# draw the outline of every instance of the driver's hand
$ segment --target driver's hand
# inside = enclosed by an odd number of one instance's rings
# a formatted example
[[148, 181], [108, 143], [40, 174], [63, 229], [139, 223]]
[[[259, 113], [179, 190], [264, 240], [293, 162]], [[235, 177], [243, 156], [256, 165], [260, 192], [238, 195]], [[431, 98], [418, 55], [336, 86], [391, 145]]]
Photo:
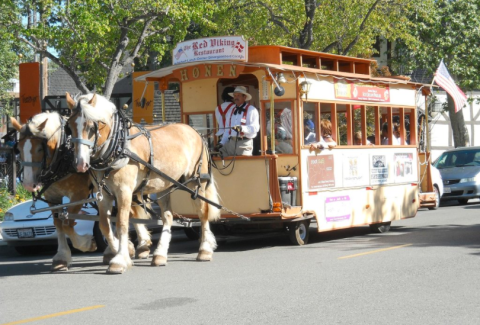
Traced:
[[231, 128], [235, 131], [236, 131], [239, 136], [242, 131], [242, 126], [240, 125], [238, 125]]

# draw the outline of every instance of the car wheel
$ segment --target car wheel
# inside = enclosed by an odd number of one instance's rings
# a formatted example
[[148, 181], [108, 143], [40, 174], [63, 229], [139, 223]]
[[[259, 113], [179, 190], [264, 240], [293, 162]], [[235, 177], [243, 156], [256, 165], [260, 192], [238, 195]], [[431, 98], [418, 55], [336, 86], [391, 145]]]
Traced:
[[434, 210], [438, 209], [438, 208], [440, 204], [440, 193], [437, 187], [438, 186], [434, 186], [434, 189], [436, 197], [435, 206], [427, 208], [430, 210]]
[[37, 245], [39, 246], [15, 246], [14, 248], [19, 254], [24, 256], [35, 255], [41, 252], [43, 248], [41, 245]]
[[102, 233], [99, 226], [99, 222], [97, 220], [94, 224], [93, 231], [94, 240], [95, 240], [97, 247], [97, 251], [104, 252], [107, 247], [108, 247], [108, 243]]
[[468, 203], [469, 199], [458, 199], [459, 204], [462, 205], [466, 205]]
[[391, 222], [385, 222], [383, 223], [369, 224], [371, 230], [376, 233], [384, 233], [389, 231], [390, 230]]

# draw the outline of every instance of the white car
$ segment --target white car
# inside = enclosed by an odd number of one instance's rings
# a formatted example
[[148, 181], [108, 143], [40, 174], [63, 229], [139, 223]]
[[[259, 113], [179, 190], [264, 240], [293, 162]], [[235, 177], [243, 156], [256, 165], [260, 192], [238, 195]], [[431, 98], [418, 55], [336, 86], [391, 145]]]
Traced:
[[[0, 229], [3, 240], [9, 245], [14, 247], [17, 252], [23, 255], [33, 254], [42, 250], [44, 245], [57, 245], [57, 233], [53, 221], [53, 216], [51, 211], [42, 212], [35, 214], [30, 213], [30, 208], [33, 202], [30, 200], [13, 206], [5, 213], [4, 220], [0, 225]], [[98, 249], [102, 252], [106, 247], [106, 243], [101, 233], [97, 222], [86, 220], [76, 220], [75, 230], [79, 235], [89, 234], [94, 236]], [[84, 208], [81, 213], [88, 214], [97, 215], [97, 211], [93, 207]], [[48, 207], [48, 203], [38, 200], [34, 206], [38, 209]]]

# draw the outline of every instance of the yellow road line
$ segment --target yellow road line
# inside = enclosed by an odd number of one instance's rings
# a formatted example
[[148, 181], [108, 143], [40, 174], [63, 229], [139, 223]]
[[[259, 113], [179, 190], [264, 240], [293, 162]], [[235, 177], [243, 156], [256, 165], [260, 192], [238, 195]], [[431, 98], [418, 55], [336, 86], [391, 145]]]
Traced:
[[26, 323], [41, 320], [70, 314], [85, 311], [91, 310], [99, 308], [105, 307], [105, 305], [98, 305], [94, 306], [88, 307], [83, 308], [66, 311], [48, 315], [36, 317], [18, 321], [2, 324], [0, 325], [13, 325]]
[[386, 248], [376, 250], [362, 253], [346, 256], [340, 257], [337, 259], [343, 259], [355, 257], [371, 254], [372, 254], [385, 251], [401, 248], [413, 245], [414, 244], [405, 244], [403, 245]]

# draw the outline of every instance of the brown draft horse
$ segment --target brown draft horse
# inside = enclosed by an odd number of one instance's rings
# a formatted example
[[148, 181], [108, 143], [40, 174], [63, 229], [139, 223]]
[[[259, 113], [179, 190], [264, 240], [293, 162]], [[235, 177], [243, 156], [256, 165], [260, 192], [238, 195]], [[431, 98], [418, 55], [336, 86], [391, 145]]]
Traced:
[[[60, 159], [64, 157], [55, 157], [62, 143], [62, 117], [56, 113], [40, 113], [31, 118], [26, 124], [21, 125], [15, 118], [11, 117], [12, 125], [21, 134], [17, 145], [23, 166], [23, 186], [30, 192], [38, 191], [42, 187], [41, 180], [41, 175], [49, 171], [56, 158]], [[54, 217], [54, 224], [57, 230], [58, 242], [58, 249], [52, 263], [52, 271], [66, 271], [71, 264], [71, 252], [67, 242], [66, 235], [69, 237], [74, 247], [82, 251], [95, 251], [97, 247], [95, 241], [91, 235], [78, 235], [74, 230], [75, 220], [69, 219], [63, 221]], [[67, 175], [50, 185], [43, 195], [50, 206], [62, 203], [62, 199], [65, 195], [72, 202], [86, 199], [89, 195], [91, 182], [88, 173], [67, 173]], [[151, 244], [150, 235], [143, 224], [136, 228], [139, 239], [139, 245], [137, 252], [140, 258], [148, 258], [149, 248]], [[81, 209], [81, 204], [67, 208], [68, 214], [77, 214]], [[107, 247], [103, 261], [105, 262], [114, 257]], [[133, 244], [129, 246], [130, 254], [134, 254]]]
[[[116, 256], [111, 260], [107, 273], [124, 273], [132, 264], [127, 249], [128, 211], [131, 204], [133, 195], [159, 194], [157, 202], [161, 208], [162, 213], [163, 229], [159, 243], [153, 254], [152, 266], [166, 265], [168, 250], [171, 239], [171, 230], [173, 219], [168, 196], [161, 196], [170, 190], [174, 184], [155, 173], [150, 171], [143, 165], [127, 157], [124, 166], [113, 170], [107, 176], [102, 170], [95, 170], [96, 179], [100, 182], [104, 182], [116, 199], [118, 211], [117, 232], [119, 243]], [[146, 128], [150, 134], [150, 138], [144, 134], [131, 138], [126, 145], [129, 150], [167, 175], [176, 180], [187, 180], [196, 175], [209, 173], [209, 155], [201, 137], [194, 129], [185, 124], [168, 124], [163, 126]], [[96, 162], [105, 152], [114, 138], [118, 114], [115, 105], [102, 96], [94, 94], [83, 95], [74, 100], [67, 92], [66, 99], [72, 113], [68, 121], [70, 127], [75, 148], [76, 167], [79, 172], [84, 172], [90, 168], [91, 159]], [[216, 240], [209, 226], [209, 221], [218, 220], [220, 213], [219, 209], [197, 198], [193, 202], [201, 222], [201, 239], [197, 261], [211, 261], [216, 245]], [[200, 180], [199, 194], [218, 204], [218, 195], [213, 176], [209, 181], [204, 179]], [[102, 226], [107, 223], [112, 208], [113, 196], [105, 195], [102, 201], [98, 202]], [[132, 136], [141, 131], [138, 126], [132, 126], [129, 132]], [[194, 188], [195, 184], [188, 183], [190, 188]], [[98, 189], [98, 184], [93, 182]]]

